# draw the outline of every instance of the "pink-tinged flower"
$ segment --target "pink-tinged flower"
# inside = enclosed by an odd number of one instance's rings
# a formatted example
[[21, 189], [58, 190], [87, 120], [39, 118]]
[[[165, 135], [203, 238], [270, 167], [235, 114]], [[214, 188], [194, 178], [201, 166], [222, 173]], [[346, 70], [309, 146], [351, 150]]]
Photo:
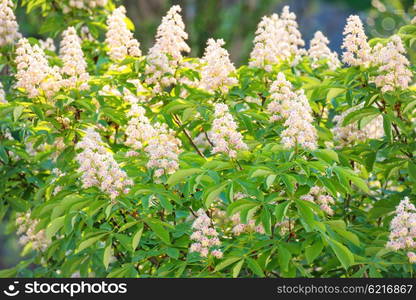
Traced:
[[22, 37], [18, 30], [18, 23], [16, 22], [16, 18], [13, 10], [15, 6], [11, 0], [0, 0], [0, 48], [8, 44], [11, 44]]
[[23, 246], [30, 243], [33, 250], [44, 252], [48, 248], [51, 243], [51, 239], [47, 238], [45, 230], [38, 230], [37, 227], [39, 223], [39, 220], [31, 218], [31, 212], [29, 211], [25, 213], [20, 213], [16, 215], [17, 234], [22, 236], [19, 239], [19, 243]]
[[201, 257], [207, 257], [210, 251], [212, 255], [218, 258], [222, 258], [222, 252], [217, 249], [213, 249], [213, 247], [217, 247], [221, 245], [221, 243], [218, 237], [218, 232], [214, 228], [211, 220], [208, 216], [203, 209], [197, 210], [197, 218], [193, 221], [192, 227], [194, 230], [190, 237], [191, 240], [198, 241], [195, 243], [191, 244], [190, 249], [191, 252], [198, 252]]
[[223, 153], [227, 154], [230, 158], [234, 158], [237, 156], [237, 152], [243, 150], [247, 150], [248, 146], [244, 143], [242, 134], [237, 131], [237, 124], [232, 116], [229, 112], [227, 105], [222, 103], [215, 104], [214, 119], [210, 133], [210, 138], [214, 146], [211, 153]]
[[317, 145], [317, 133], [315, 128], [312, 124], [313, 120], [312, 114], [312, 110], [306, 97], [303, 90], [293, 91], [291, 83], [287, 81], [284, 74], [280, 72], [277, 76], [277, 78], [272, 84], [270, 91], [272, 101], [267, 105], [267, 110], [271, 115], [270, 119], [272, 122], [280, 120], [284, 121], [283, 125], [287, 128], [281, 133], [281, 141], [286, 148], [292, 148], [298, 145], [307, 149], [316, 149]]
[[223, 252], [220, 250], [213, 250], [211, 253], [213, 256], [219, 259], [221, 259], [223, 256]]
[[4, 89], [3, 90], [3, 85], [0, 81], [0, 103], [4, 104], [8, 103], [6, 99], [6, 95]]
[[83, 150], [75, 156], [79, 165], [78, 172], [81, 172], [81, 179], [83, 188], [88, 188], [96, 185], [101, 191], [109, 195], [110, 199], [113, 200], [126, 191], [128, 191], [127, 187], [133, 184], [132, 180], [127, 177], [127, 175], [120, 167], [109, 150], [105, 146], [99, 134], [92, 128], [88, 128], [85, 132], [85, 135], [80, 142], [77, 143], [76, 148]]
[[237, 84], [238, 80], [231, 75], [235, 72], [235, 67], [231, 62], [227, 50], [222, 47], [225, 43], [222, 39], [217, 40], [209, 39], [207, 45], [204, 56], [201, 61], [203, 65], [201, 72], [201, 76], [200, 87], [210, 92], [214, 92], [218, 90], [224, 93], [228, 92], [229, 87]]
[[126, 10], [123, 6], [119, 6], [121, 7], [116, 8], [108, 18], [107, 21], [108, 30], [106, 34], [106, 39], [105, 41], [109, 48], [109, 55], [112, 60], [117, 61], [122, 60], [128, 56], [138, 57], [142, 55], [140, 48], [140, 43], [133, 37], [133, 33], [128, 29], [125, 19], [126, 19]]
[[398, 35], [394, 35], [384, 48], [381, 44], [375, 45], [372, 64], [378, 67], [377, 72], [380, 74], [371, 79], [377, 87], [379, 87], [383, 93], [396, 90], [402, 90], [407, 89], [412, 79], [412, 73], [409, 69], [410, 62], [408, 60], [405, 55], [406, 51], [404, 47], [401, 39]]
[[343, 54], [343, 62], [352, 66], [363, 66], [368, 67], [371, 60], [371, 49], [367, 41], [367, 37], [364, 31], [364, 28], [360, 18], [355, 15], [351, 15], [348, 19], [343, 33], [345, 37], [342, 46], [342, 48], [346, 50]]
[[309, 56], [312, 60], [312, 65], [311, 63], [312, 68], [317, 68], [323, 65], [327, 65], [329, 69], [334, 70], [340, 66], [340, 62], [338, 58], [338, 54], [330, 50], [328, 46], [329, 42], [328, 38], [319, 31], [317, 31], [314, 36], [310, 43], [310, 47], [308, 51]]
[[[395, 251], [400, 250], [416, 250], [416, 209], [415, 205], [411, 203], [408, 197], [405, 197], [399, 204], [396, 208], [395, 215], [390, 224], [390, 231], [389, 240], [386, 246], [388, 248]], [[410, 261], [415, 260], [414, 253], [409, 251], [408, 256]]]
[[150, 49], [146, 59], [147, 63], [145, 72], [148, 76], [145, 83], [154, 85], [153, 90], [156, 94], [161, 92], [164, 88], [176, 82], [176, 78], [174, 77], [175, 71], [183, 59], [182, 53], [186, 53], [190, 52], [190, 49], [186, 42], [188, 35], [185, 31], [185, 26], [180, 14], [181, 10], [180, 6], [176, 5], [171, 7], [166, 16], [163, 17], [162, 21], [157, 30], [155, 45]]
[[23, 38], [18, 41], [17, 45], [15, 62], [17, 66], [17, 72], [15, 76], [17, 80], [15, 87], [23, 89], [27, 92], [29, 98], [35, 98], [42, 95], [46, 96], [47, 98], [51, 98], [60, 88], [62, 79], [58, 66], [50, 67], [43, 51], [38, 45], [31, 46], [28, 40]]
[[407, 255], [410, 263], [416, 263], [416, 254], [413, 252], [408, 252]]
[[281, 16], [274, 14], [269, 17], [265, 16], [258, 25], [254, 42], [254, 47], [250, 55], [250, 66], [262, 68], [269, 72], [272, 71], [273, 65], [286, 61], [288, 61], [295, 66], [305, 52], [306, 51], [300, 47], [304, 47], [304, 42], [298, 29], [298, 25], [296, 21], [296, 16], [294, 13], [289, 11], [289, 7], [285, 6], [282, 11]]
[[63, 87], [72, 88], [77, 88], [81, 90], [85, 90], [89, 87], [88, 85], [89, 75], [86, 70], [87, 66], [81, 47], [81, 40], [78, 36], [74, 27], [70, 27], [63, 32], [63, 38], [60, 45], [60, 56], [63, 62], [63, 66], [61, 69], [61, 73], [64, 78], [61, 84]]

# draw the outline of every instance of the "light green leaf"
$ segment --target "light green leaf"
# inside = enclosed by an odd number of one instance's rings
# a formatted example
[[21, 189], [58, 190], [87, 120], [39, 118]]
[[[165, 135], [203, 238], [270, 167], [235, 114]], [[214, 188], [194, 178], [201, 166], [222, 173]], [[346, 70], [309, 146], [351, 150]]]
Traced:
[[189, 168], [191, 169], [187, 169], [179, 170], [170, 176], [167, 181], [167, 184], [171, 186], [175, 185], [183, 180], [187, 177], [196, 174], [201, 173], [204, 171], [202, 169], [194, 168]]
[[[132, 248], [134, 252], [139, 244], [143, 231], [144, 226], [142, 222], [139, 226], [139, 229], [137, 231], [134, 235], [132, 241]], [[168, 237], [169, 239], [169, 234]]]

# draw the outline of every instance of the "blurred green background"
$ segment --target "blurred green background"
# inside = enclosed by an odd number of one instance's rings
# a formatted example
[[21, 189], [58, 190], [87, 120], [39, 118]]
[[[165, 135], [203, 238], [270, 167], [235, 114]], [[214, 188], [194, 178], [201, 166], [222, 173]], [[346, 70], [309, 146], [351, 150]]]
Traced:
[[[162, 17], [171, 5], [177, 4], [181, 5], [187, 32], [189, 33], [189, 44], [192, 49], [191, 56], [202, 56], [207, 39], [211, 37], [224, 39], [231, 54], [231, 58], [236, 65], [240, 65], [246, 62], [252, 47], [252, 42], [257, 24], [263, 15], [269, 15], [275, 12], [280, 12], [284, 5], [290, 5], [291, 11], [296, 13], [299, 26], [307, 47], [315, 31], [320, 30], [331, 40], [330, 47], [339, 53], [342, 42], [342, 34], [346, 18], [351, 14], [358, 14], [366, 24], [366, 32], [371, 37], [384, 37], [389, 36], [401, 26], [409, 22], [415, 13], [413, 0], [293, 0], [289, 1], [277, 0], [125, 0], [115, 2], [125, 5], [129, 16], [135, 24], [136, 28], [135, 34], [140, 43], [144, 54], [152, 46], [156, 29]], [[13, 266], [20, 260], [19, 255], [20, 248], [13, 233], [13, 228], [8, 228], [0, 222], [0, 269], [7, 268]], [[38, 34], [42, 19], [39, 15], [33, 14], [27, 16], [24, 8], [18, 8], [17, 16], [23, 36], [32, 36], [38, 38], [47, 38]]]

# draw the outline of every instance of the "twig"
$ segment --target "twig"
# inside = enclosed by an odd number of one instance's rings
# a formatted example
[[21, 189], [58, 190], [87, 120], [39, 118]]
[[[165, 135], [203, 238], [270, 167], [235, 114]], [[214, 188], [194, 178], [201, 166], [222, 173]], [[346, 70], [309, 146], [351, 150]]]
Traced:
[[205, 158], [205, 156], [204, 155], [196, 145], [192, 139], [192, 138], [184, 127], [182, 127], [182, 124], [180, 120], [176, 115], [172, 115], [174, 119], [182, 129], [182, 131], [188, 139], [191, 144], [197, 152], [201, 157]]

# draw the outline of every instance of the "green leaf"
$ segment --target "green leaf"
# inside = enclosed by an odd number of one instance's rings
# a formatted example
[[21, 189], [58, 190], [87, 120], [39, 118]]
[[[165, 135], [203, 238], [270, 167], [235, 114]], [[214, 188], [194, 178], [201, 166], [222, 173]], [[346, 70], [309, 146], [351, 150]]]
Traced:
[[265, 277], [265, 276], [260, 266], [257, 261], [251, 258], [247, 258], [247, 262], [248, 266], [253, 272], [256, 275], [260, 277]]
[[308, 264], [310, 264], [319, 256], [323, 249], [323, 243], [319, 240], [318, 240], [313, 243], [313, 244], [306, 247], [305, 250], [305, 255], [308, 262]]
[[[134, 235], [132, 239], [132, 248], [134, 252], [139, 244], [143, 231], [144, 226], [142, 222], [139, 226], [139, 229], [137, 231]], [[169, 239], [169, 234], [168, 237]]]
[[222, 261], [222, 262], [218, 264], [214, 270], [214, 272], [217, 272], [223, 269], [237, 261], [241, 259], [241, 257], [231, 257]]
[[412, 181], [416, 182], [416, 164], [413, 163], [409, 161], [408, 164], [408, 172], [412, 180]]
[[281, 175], [280, 176], [282, 181], [286, 187], [288, 191], [291, 195], [293, 195], [295, 191], [296, 178], [293, 176], [287, 174], [283, 174]]
[[297, 200], [296, 203], [301, 221], [304, 226], [306, 231], [311, 231], [314, 227], [314, 223], [315, 223], [314, 219], [314, 215], [311, 209], [305, 204], [305, 200]]
[[328, 103], [333, 99], [340, 95], [341, 94], [345, 92], [345, 88], [331, 88], [328, 92], [327, 94], [326, 101]]
[[111, 244], [107, 246], [104, 251], [103, 258], [103, 263], [105, 267], [105, 269], [108, 269], [109, 264], [112, 252], [112, 248]]
[[338, 154], [334, 151], [329, 149], [320, 149], [313, 152], [312, 155], [325, 161], [331, 164], [334, 162], [339, 162]]
[[280, 223], [281, 222], [283, 221], [284, 217], [285, 217], [290, 204], [290, 201], [284, 201], [276, 206], [275, 210], [276, 222]]
[[187, 169], [179, 170], [173, 174], [168, 178], [167, 183], [168, 185], [173, 186], [185, 179], [187, 177], [196, 174], [202, 173], [203, 171], [202, 169], [194, 168], [190, 168], [192, 169]]
[[227, 214], [230, 216], [234, 215], [234, 214], [243, 210], [250, 209], [254, 208], [261, 205], [259, 202], [256, 202], [251, 200], [245, 199], [240, 199], [242, 200], [238, 200], [230, 204], [227, 208]]
[[380, 110], [374, 107], [367, 107], [353, 111], [350, 113], [344, 118], [342, 126], [345, 126], [352, 123], [362, 119], [366, 117], [373, 116], [380, 114]]
[[221, 183], [210, 188], [206, 191], [204, 198], [204, 203], [207, 208], [218, 198], [221, 193], [229, 183], [228, 181]]
[[284, 272], [288, 272], [289, 270], [289, 263], [291, 259], [292, 256], [289, 250], [282, 245], [284, 244], [279, 244], [278, 249], [278, 258], [280, 267]]
[[265, 233], [269, 235], [271, 234], [271, 217], [270, 213], [266, 207], [265, 206], [262, 210], [261, 215], [261, 221], [263, 226], [265, 230]]
[[13, 111], [13, 117], [14, 121], [18, 121], [20, 117], [21, 116], [24, 109], [24, 107], [22, 106], [16, 106]]
[[65, 216], [61, 216], [61, 217], [56, 218], [53, 220], [52, 221], [46, 229], [46, 235], [48, 239], [50, 239], [55, 235], [57, 231], [63, 227], [65, 219]]
[[244, 263], [244, 259], [240, 260], [238, 263], [237, 262], [234, 266], [232, 270], [232, 277], [234, 278], [238, 278], [239, 274]]
[[328, 238], [327, 239], [327, 240], [332, 249], [344, 268], [345, 269], [347, 270], [350, 266], [354, 264], [354, 257], [352, 253], [351, 253], [349, 249], [340, 243], [332, 239]]
[[169, 244], [170, 244], [170, 238], [169, 233], [164, 227], [159, 220], [153, 219], [146, 219], [145, 222], [151, 229], [164, 243]]
[[77, 253], [80, 252], [85, 249], [96, 243], [96, 242], [100, 240], [104, 237], [108, 235], [110, 233], [103, 233], [96, 236], [90, 238], [80, 243], [80, 244], [75, 252]]

